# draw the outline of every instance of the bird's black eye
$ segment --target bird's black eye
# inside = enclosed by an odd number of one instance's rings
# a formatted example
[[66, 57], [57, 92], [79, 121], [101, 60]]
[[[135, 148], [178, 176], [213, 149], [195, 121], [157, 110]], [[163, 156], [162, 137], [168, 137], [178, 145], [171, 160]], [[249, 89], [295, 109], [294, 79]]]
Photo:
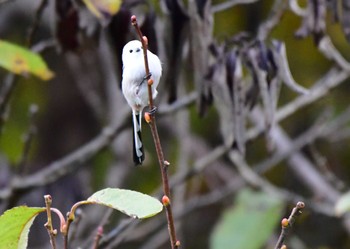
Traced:
[[128, 51], [131, 53], [134, 51], [131, 49]]

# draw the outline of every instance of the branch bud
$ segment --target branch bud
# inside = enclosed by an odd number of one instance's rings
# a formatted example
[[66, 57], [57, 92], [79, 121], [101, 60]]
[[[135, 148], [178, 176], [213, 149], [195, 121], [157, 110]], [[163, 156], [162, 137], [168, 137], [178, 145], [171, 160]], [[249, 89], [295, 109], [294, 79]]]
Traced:
[[150, 123], [151, 121], [151, 117], [149, 112], [145, 112], [144, 114], [144, 118], [147, 123]]
[[298, 207], [296, 208], [303, 209], [305, 206], [304, 202], [298, 202], [296, 206]]
[[281, 224], [283, 228], [285, 228], [289, 226], [289, 222], [287, 218], [283, 218], [285, 219], [282, 219]]
[[51, 195], [44, 195], [45, 203], [51, 205], [52, 201], [52, 199]]
[[153, 85], [153, 79], [149, 78], [151, 79], [148, 79], [148, 85], [151, 86]]
[[99, 226], [97, 230], [97, 234], [100, 236], [104, 235], [103, 234], [103, 230], [104, 232], [103, 226]]
[[[148, 46], [148, 38], [145, 36], [142, 37], [142, 38], [144, 42], [145, 45]], [[136, 18], [136, 17], [135, 16], [135, 18]]]
[[131, 18], [131, 22], [134, 27], [137, 23], [137, 19], [135, 15], [132, 15]]
[[165, 207], [169, 205], [170, 205], [170, 200], [168, 196], [164, 195], [162, 198], [162, 203], [164, 207], [165, 205]]
[[179, 240], [177, 240], [175, 244], [176, 247], [180, 247], [181, 244]]

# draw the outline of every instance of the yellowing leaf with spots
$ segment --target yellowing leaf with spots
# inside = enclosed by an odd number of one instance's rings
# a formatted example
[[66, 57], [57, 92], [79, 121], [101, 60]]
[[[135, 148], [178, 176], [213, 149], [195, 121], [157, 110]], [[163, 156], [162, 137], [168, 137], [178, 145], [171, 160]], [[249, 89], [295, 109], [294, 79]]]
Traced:
[[102, 23], [105, 24], [109, 22], [110, 18], [118, 12], [122, 1], [120, 0], [83, 0], [83, 1], [89, 10], [98, 18], [99, 18]]
[[20, 74], [26, 76], [29, 74], [32, 74], [44, 80], [49, 80], [54, 76], [53, 72], [49, 70], [45, 62], [40, 55], [22, 47], [13, 44], [6, 41], [0, 40], [0, 66], [16, 74]]

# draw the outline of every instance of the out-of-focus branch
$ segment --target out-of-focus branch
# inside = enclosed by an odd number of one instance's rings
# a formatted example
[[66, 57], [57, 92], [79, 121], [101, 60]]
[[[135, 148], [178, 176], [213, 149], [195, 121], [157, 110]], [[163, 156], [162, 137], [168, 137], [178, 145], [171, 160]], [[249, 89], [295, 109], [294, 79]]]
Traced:
[[127, 108], [120, 111], [119, 116], [120, 118], [118, 123], [104, 128], [100, 134], [88, 143], [70, 154], [48, 165], [40, 171], [24, 177], [14, 177], [8, 187], [0, 191], [0, 200], [8, 198], [15, 192], [20, 192], [22, 193], [34, 188], [46, 185], [53, 182], [66, 175], [78, 169], [82, 164], [90, 159], [99, 152], [110, 144], [118, 133], [120, 132], [124, 125], [128, 114]]
[[280, 20], [281, 20], [282, 16], [287, 8], [287, 4], [286, 0], [275, 0], [274, 4], [267, 19], [267, 20], [260, 25], [258, 30], [257, 39], [262, 41], [265, 40], [273, 29], [275, 27], [279, 24]]
[[160, 106], [159, 107], [158, 111], [159, 115], [162, 115], [173, 114], [177, 111], [186, 107], [187, 107], [195, 102], [198, 97], [198, 93], [194, 91], [180, 98], [176, 101], [171, 103], [172, 104], [164, 104]]
[[[350, 73], [344, 71], [340, 71], [336, 68], [332, 68], [327, 74], [318, 81], [315, 84], [309, 91], [308, 95], [302, 95], [287, 104], [279, 109], [276, 113], [276, 121], [277, 123], [288, 117], [307, 105], [313, 103], [328, 94], [330, 90], [336, 87], [342, 83], [349, 77]], [[247, 139], [252, 140], [264, 131], [264, 125], [259, 125], [247, 131]]]
[[6, 111], [9, 100], [12, 93], [15, 88], [17, 82], [16, 79], [17, 78], [14, 74], [10, 73], [9, 73], [4, 80], [4, 82], [2, 87], [0, 90], [0, 131], [6, 119]]
[[[235, 165], [238, 171], [243, 178], [247, 183], [251, 185], [259, 188], [263, 190], [268, 193], [275, 195], [284, 200], [292, 202], [297, 202], [304, 199], [306, 203], [307, 202], [303, 196], [300, 196], [287, 190], [276, 187], [266, 180], [258, 175], [247, 163], [245, 160], [237, 151], [231, 150], [228, 154], [229, 158]], [[333, 205], [326, 203], [316, 203], [313, 201], [308, 201], [308, 205], [312, 206], [312, 209], [318, 212], [323, 213], [329, 215], [333, 215]]]
[[338, 66], [345, 71], [350, 72], [350, 64], [341, 54], [335, 47], [330, 38], [331, 37], [325, 36], [320, 40], [319, 44], [319, 48], [320, 50], [327, 58], [332, 60], [337, 63]]
[[22, 175], [26, 174], [26, 166], [25, 168], [28, 159], [29, 153], [32, 143], [33, 139], [37, 132], [36, 121], [35, 123], [36, 116], [38, 112], [38, 106], [34, 104], [32, 104], [29, 109], [29, 126], [27, 131], [23, 136], [23, 149], [20, 161], [19, 162], [17, 168], [17, 172]]
[[[288, 164], [290, 168], [309, 189], [317, 196], [322, 198], [328, 202], [333, 203], [339, 197], [339, 193], [331, 186], [315, 168], [310, 161], [299, 152], [296, 152], [290, 156], [288, 160]], [[282, 128], [277, 125], [271, 130], [271, 138], [276, 146], [277, 151], [280, 153], [285, 153], [290, 150], [293, 150], [293, 143], [286, 133], [284, 132]], [[257, 109], [251, 116], [253, 122], [258, 124], [264, 121], [263, 115]]]
[[230, 0], [214, 5], [211, 7], [211, 11], [214, 13], [227, 10], [228, 9], [240, 4], [248, 4], [253, 3], [259, 1], [257, 0]]
[[296, 14], [303, 17], [304, 16], [305, 16], [307, 12], [302, 8], [299, 6], [298, 1], [299, 0], [289, 0], [289, 6], [290, 10], [294, 12]]
[[346, 111], [333, 120], [329, 122], [324, 121], [322, 122], [318, 122], [314, 125], [307, 131], [302, 134], [297, 138], [293, 140], [291, 146], [289, 150], [283, 151], [277, 150], [277, 152], [266, 160], [260, 163], [254, 167], [256, 171], [261, 172], [265, 172], [273, 166], [277, 164], [281, 161], [287, 158], [305, 146], [314, 142], [318, 138], [326, 137], [334, 132], [338, 130], [345, 125], [350, 122], [350, 107]]
[[30, 47], [31, 47], [33, 40], [33, 38], [38, 28], [40, 20], [44, 10], [46, 7], [48, 3], [48, 0], [42, 0], [35, 14], [35, 18], [33, 23], [29, 30], [27, 38], [27, 46]]

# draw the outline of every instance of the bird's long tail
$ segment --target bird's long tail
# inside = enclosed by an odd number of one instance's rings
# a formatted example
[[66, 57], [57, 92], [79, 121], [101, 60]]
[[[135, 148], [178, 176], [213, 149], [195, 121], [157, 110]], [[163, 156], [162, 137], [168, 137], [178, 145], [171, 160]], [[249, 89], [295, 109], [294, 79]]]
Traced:
[[134, 111], [133, 112], [133, 158], [134, 162], [136, 166], [139, 165], [141, 165], [144, 160], [144, 152], [141, 135], [141, 124], [142, 120], [141, 119], [142, 113], [141, 113]]

